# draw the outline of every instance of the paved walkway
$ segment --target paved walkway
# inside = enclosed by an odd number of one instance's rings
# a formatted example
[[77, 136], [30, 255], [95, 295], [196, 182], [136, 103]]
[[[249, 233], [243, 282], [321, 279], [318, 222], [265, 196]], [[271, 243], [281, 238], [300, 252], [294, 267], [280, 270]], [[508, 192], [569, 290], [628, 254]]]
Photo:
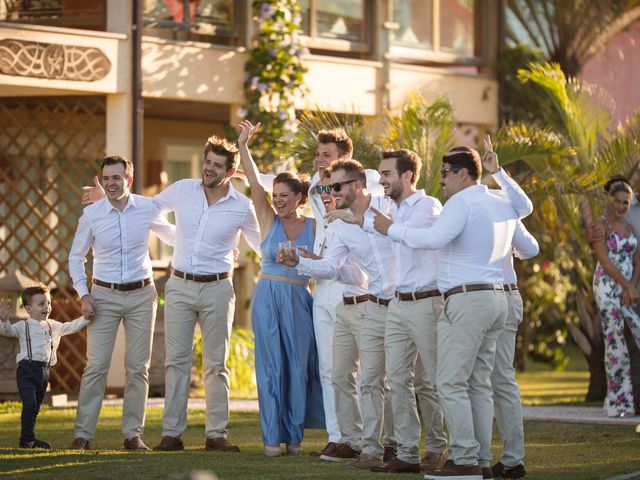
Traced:
[[[599, 407], [583, 406], [525, 406], [524, 411], [525, 420], [544, 421], [567, 423], [592, 424], [601, 425], [636, 426], [640, 424], [640, 416], [620, 418], [610, 418], [606, 416], [603, 409]], [[229, 404], [232, 411], [241, 411], [258, 412], [258, 400], [242, 400], [232, 399]], [[205, 409], [204, 398], [190, 398], [187, 407], [194, 409]], [[164, 398], [148, 398], [147, 407], [157, 407], [162, 408], [164, 404]], [[103, 405], [116, 406], [122, 406], [122, 398], [116, 399], [105, 399]], [[72, 408], [77, 406], [77, 401], [69, 401], [55, 405]]]

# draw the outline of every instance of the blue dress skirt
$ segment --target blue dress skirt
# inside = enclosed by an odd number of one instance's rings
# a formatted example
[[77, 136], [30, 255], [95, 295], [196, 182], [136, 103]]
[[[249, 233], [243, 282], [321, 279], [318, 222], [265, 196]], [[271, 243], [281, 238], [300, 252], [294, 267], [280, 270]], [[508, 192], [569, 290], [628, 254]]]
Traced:
[[[312, 316], [312, 298], [307, 284], [309, 277], [299, 275], [296, 269], [287, 267], [275, 261], [279, 243], [288, 240], [280, 219], [276, 217], [268, 235], [261, 245], [262, 273], [276, 278], [260, 278], [254, 291], [252, 302], [252, 320], [255, 337], [255, 352], [257, 385], [263, 443], [269, 445], [299, 443], [303, 440], [303, 428], [325, 428], [325, 421]], [[304, 246], [312, 250], [314, 241], [313, 220], [307, 218], [302, 232], [294, 242], [295, 246]]]

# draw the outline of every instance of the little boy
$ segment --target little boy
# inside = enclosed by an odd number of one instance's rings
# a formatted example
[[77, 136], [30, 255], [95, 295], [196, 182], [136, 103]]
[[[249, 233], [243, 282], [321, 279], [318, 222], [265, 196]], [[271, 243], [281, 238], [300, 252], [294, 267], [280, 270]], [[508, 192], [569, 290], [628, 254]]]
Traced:
[[47, 388], [49, 368], [57, 362], [56, 353], [61, 336], [75, 333], [90, 323], [82, 317], [67, 323], [62, 323], [48, 319], [51, 312], [51, 300], [48, 288], [42, 285], [25, 288], [21, 295], [22, 304], [29, 315], [28, 319], [11, 324], [9, 320], [9, 308], [5, 301], [0, 301], [0, 335], [18, 337], [20, 350], [16, 357], [17, 369], [17, 384], [20, 397], [23, 405], [21, 419], [21, 432], [19, 446], [23, 448], [37, 448], [50, 449], [51, 445], [47, 442], [36, 439], [34, 431], [36, 419]]

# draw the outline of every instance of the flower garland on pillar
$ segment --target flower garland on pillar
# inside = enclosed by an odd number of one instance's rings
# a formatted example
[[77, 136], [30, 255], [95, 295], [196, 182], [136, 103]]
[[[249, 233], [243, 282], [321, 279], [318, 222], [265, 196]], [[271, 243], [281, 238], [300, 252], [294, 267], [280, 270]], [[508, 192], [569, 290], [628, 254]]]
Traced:
[[245, 107], [238, 110], [238, 116], [262, 124], [261, 130], [251, 147], [258, 165], [263, 168], [268, 168], [281, 163], [284, 159], [286, 145], [291, 141], [297, 129], [297, 123], [294, 105], [296, 97], [305, 93], [304, 76], [307, 70], [300, 58], [309, 51], [301, 46], [299, 38], [301, 17], [299, 2], [291, 0], [257, 0], [252, 3], [254, 17], [257, 22], [256, 43], [245, 66], [244, 90], [246, 101]]

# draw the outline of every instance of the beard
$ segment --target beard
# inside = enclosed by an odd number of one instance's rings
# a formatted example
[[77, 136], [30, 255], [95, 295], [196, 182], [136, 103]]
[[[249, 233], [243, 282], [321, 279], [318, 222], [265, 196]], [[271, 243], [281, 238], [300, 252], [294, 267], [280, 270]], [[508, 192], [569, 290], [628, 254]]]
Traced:
[[214, 175], [212, 179], [207, 183], [204, 173], [203, 172], [202, 179], [204, 187], [208, 188], [212, 188], [216, 187], [222, 183], [223, 178]]

